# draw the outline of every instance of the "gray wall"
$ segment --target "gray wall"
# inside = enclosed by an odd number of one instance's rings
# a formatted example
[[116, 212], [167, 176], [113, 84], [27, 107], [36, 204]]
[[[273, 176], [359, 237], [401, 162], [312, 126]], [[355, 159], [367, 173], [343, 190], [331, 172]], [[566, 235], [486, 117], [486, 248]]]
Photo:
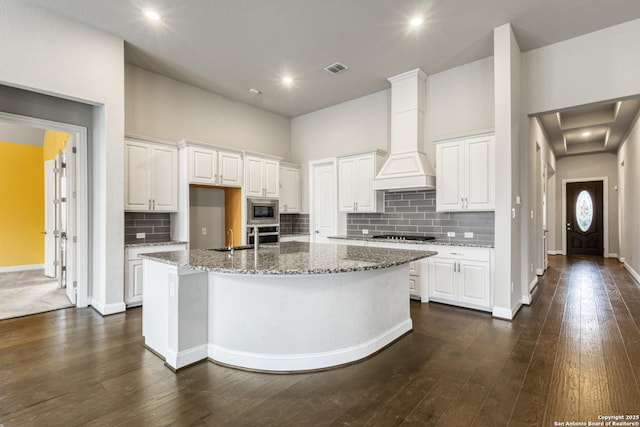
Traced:
[[[189, 189], [190, 203], [189, 221], [190, 231], [190, 249], [203, 249], [225, 246], [225, 192], [221, 189], [192, 187]], [[206, 234], [202, 233], [203, 228], [206, 228]]]
[[186, 139], [235, 148], [272, 154], [290, 160], [290, 119], [195, 87], [131, 65], [125, 64], [125, 128], [127, 133], [172, 141]]
[[624, 224], [619, 235], [620, 243], [620, 256], [624, 258], [626, 264], [640, 283], [640, 192], [637, 187], [640, 182], [640, 120], [636, 119], [635, 125], [619, 151], [617, 161], [619, 181], [620, 223]]

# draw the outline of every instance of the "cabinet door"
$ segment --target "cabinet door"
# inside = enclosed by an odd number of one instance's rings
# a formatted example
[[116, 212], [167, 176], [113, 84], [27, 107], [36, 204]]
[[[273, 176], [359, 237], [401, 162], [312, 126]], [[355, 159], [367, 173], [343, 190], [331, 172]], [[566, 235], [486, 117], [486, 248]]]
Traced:
[[462, 302], [486, 307], [490, 307], [489, 276], [489, 266], [487, 262], [469, 261], [460, 261], [460, 271], [458, 274], [458, 300]]
[[466, 185], [466, 198], [465, 208], [469, 210], [490, 210], [495, 209], [495, 184], [494, 149], [495, 145], [493, 136], [486, 136], [472, 139], [466, 141], [465, 164], [465, 171], [467, 172]]
[[464, 187], [464, 180], [465, 172], [463, 168], [464, 164], [464, 141], [458, 141], [454, 142], [439, 144], [436, 147], [436, 211], [450, 211], [463, 209]]
[[238, 187], [242, 186], [242, 159], [240, 154], [231, 152], [219, 151], [218, 155], [219, 161], [219, 184], [223, 186]]
[[151, 166], [150, 177], [151, 175], [152, 192], [151, 197], [153, 210], [160, 211], [177, 211], [177, 185], [178, 181], [177, 162], [177, 149], [173, 147], [156, 146], [151, 149]]
[[143, 295], [143, 261], [141, 260], [132, 260], [128, 261], [128, 269], [125, 289], [126, 303], [128, 306], [141, 304]]
[[375, 212], [376, 209], [374, 193], [372, 186], [372, 182], [375, 177], [375, 159], [373, 155], [369, 155], [358, 157], [356, 160], [353, 194], [356, 202], [356, 212]]
[[197, 147], [191, 147], [190, 152], [190, 161], [191, 165], [190, 170], [190, 183], [195, 183], [213, 185], [217, 184], [217, 163], [218, 163], [216, 151]]
[[455, 265], [456, 261], [448, 259], [440, 259], [431, 257], [429, 263], [429, 279], [430, 297], [435, 297], [450, 300], [457, 300], [457, 293]]
[[338, 159], [338, 190], [339, 210], [342, 212], [355, 212], [355, 207], [354, 190], [355, 180], [356, 160], [353, 158]]
[[262, 174], [263, 164], [262, 160], [257, 158], [247, 157], [245, 163], [246, 171], [245, 188], [245, 192], [248, 197], [264, 197], [263, 191]]
[[263, 176], [262, 178], [265, 191], [265, 197], [274, 198], [279, 198], [279, 162], [272, 160], [263, 160]]
[[150, 147], [146, 144], [127, 141], [125, 145], [125, 210], [130, 211], [147, 211], [151, 209], [150, 201], [149, 160], [149, 153]]
[[280, 213], [296, 213], [300, 212], [299, 199], [300, 201], [300, 194], [299, 169], [288, 167], [280, 167]]

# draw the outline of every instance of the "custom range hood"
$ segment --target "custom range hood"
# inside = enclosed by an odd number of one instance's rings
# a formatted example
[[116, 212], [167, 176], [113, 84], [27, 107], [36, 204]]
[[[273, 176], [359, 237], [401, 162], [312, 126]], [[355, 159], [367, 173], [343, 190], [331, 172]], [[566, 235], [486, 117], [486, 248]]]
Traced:
[[426, 74], [418, 68], [387, 79], [391, 82], [391, 135], [389, 155], [373, 182], [373, 190], [402, 190], [435, 189], [435, 173], [423, 150], [424, 144], [426, 97]]

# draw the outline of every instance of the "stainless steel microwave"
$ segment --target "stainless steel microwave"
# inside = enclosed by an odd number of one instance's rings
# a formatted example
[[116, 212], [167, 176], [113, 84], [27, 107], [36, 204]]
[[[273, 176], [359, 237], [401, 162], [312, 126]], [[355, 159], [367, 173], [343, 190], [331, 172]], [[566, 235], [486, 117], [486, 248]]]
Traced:
[[249, 198], [247, 201], [247, 224], [279, 224], [279, 201], [276, 199], [255, 199]]

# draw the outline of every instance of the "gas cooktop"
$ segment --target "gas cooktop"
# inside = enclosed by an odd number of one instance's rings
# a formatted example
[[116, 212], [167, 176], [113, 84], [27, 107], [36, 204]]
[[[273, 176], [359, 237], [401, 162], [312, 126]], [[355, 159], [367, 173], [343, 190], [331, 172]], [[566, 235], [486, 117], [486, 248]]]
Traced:
[[435, 238], [434, 236], [430, 236], [408, 235], [403, 235], [386, 234], [382, 235], [371, 236], [374, 239], [379, 239], [396, 240], [417, 241], [425, 241], [434, 240]]

